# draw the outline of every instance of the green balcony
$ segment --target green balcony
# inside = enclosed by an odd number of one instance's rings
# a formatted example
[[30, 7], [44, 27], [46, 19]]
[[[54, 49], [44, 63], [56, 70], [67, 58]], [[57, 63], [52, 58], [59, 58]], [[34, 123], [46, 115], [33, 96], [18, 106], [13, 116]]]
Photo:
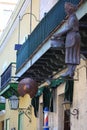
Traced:
[[[11, 63], [10, 64], [2, 74], [1, 77], [1, 83], [0, 96], [2, 96], [6, 98], [8, 98], [12, 96], [13, 94], [17, 96], [19, 96], [17, 91], [18, 85], [18, 84], [15, 79], [16, 65], [17, 64], [13, 62]], [[0, 104], [0, 110], [3, 109], [4, 105], [1, 101]]]
[[16, 63], [13, 62], [11, 63], [10, 64], [6, 69], [1, 75], [1, 90], [3, 90], [9, 83], [10, 81], [10, 83], [13, 82], [12, 79], [15, 75], [16, 69]]
[[50, 36], [50, 35], [56, 27], [60, 24], [63, 19], [64, 21], [65, 16], [64, 5], [65, 1], [70, 2], [74, 4], [77, 4], [81, 1], [79, 0], [60, 0], [46, 15], [37, 26], [28, 38], [24, 43], [20, 49], [17, 53], [17, 73], [23, 65], [26, 64], [26, 63], [29, 59], [30, 57], [35, 51], [38, 47], [38, 46], [42, 44], [45, 39], [49, 36]]

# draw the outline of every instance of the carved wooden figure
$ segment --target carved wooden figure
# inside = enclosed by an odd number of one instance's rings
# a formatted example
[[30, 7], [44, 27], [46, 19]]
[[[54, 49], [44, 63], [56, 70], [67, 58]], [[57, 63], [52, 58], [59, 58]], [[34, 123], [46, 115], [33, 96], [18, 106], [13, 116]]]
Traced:
[[78, 66], [80, 63], [80, 42], [81, 40], [79, 30], [79, 20], [78, 20], [76, 15], [75, 12], [77, 8], [75, 7], [77, 6], [75, 6], [69, 2], [65, 2], [65, 11], [69, 17], [68, 16], [67, 25], [64, 29], [64, 30], [59, 33], [55, 34], [54, 35], [54, 39], [62, 36], [65, 35], [66, 39], [65, 37], [65, 62], [67, 65], [68, 69], [65, 73], [60, 76], [64, 77], [71, 77], [71, 79], [74, 75], [74, 72], [77, 64]]

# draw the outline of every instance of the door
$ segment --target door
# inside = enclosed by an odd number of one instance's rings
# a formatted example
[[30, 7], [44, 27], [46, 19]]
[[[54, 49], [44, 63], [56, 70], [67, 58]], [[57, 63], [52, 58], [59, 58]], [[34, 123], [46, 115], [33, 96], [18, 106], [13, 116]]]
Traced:
[[64, 113], [64, 130], [70, 130], [70, 110], [65, 110]]

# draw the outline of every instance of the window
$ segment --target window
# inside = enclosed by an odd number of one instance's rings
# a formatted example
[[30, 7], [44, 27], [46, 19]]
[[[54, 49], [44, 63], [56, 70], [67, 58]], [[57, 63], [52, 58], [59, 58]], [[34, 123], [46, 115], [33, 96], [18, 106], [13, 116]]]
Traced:
[[10, 120], [8, 118], [6, 121], [6, 130], [10, 130]]
[[64, 130], [70, 130], [70, 113], [69, 115], [70, 111], [71, 110], [68, 110], [64, 111]]

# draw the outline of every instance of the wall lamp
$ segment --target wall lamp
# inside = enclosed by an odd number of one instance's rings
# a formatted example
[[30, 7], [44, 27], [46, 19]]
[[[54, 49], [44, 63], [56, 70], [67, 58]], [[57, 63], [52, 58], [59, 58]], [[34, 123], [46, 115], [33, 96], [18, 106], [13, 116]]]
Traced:
[[[18, 44], [15, 44], [15, 50], [19, 50], [20, 49], [22, 45], [20, 43], [20, 22], [23, 18], [25, 16], [29, 14], [30, 16], [30, 33], [31, 35], [32, 27], [32, 16], [33, 16], [36, 22], [40, 22], [41, 21], [37, 19], [36, 15], [31, 12], [32, 13], [26, 13], [21, 16], [19, 16], [19, 23], [18, 27], [19, 25], [18, 30]], [[28, 34], [28, 36], [29, 36], [29, 35]]]
[[75, 110], [74, 108], [72, 112], [68, 111], [69, 110], [70, 110], [71, 105], [70, 101], [66, 100], [62, 103], [62, 104], [64, 108], [65, 111], [66, 109], [67, 113], [67, 114], [71, 115], [70, 114], [74, 116], [76, 116], [77, 120], [79, 116], [79, 110], [75, 108]]
[[28, 117], [30, 123], [32, 120], [31, 120], [32, 106], [30, 105], [26, 108], [19, 108], [19, 99], [16, 95], [12, 95], [9, 99], [9, 103], [11, 111], [12, 110], [18, 110], [18, 112], [22, 112], [23, 113]]
[[29, 14], [33, 16], [37, 22], [40, 22], [40, 20], [38, 20], [35, 14], [31, 13], [25, 13], [21, 18], [19, 15], [19, 19], [22, 20], [22, 19], [25, 15]]
[[[38, 89], [38, 85], [36, 81], [30, 78], [25, 78], [21, 80], [18, 85], [18, 91], [19, 95], [23, 97], [25, 94], [29, 94], [31, 99], [32, 98], [35, 96], [35, 95]], [[13, 94], [9, 99], [10, 109], [13, 110], [18, 110], [18, 111], [23, 113], [28, 117], [29, 121], [30, 122], [31, 122], [32, 108], [32, 106], [30, 105], [26, 108], [19, 108], [19, 97], [17, 96], [13, 93]]]

